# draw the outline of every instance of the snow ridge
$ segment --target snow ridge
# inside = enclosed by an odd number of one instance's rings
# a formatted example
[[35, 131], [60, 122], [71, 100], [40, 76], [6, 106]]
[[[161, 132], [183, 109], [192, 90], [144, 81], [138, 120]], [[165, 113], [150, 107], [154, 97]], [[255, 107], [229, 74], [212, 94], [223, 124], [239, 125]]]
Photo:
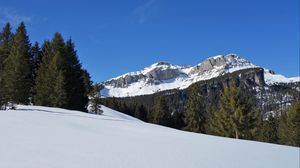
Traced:
[[[194, 66], [185, 66], [175, 65], [165, 62], [159, 62], [151, 65], [147, 67], [140, 71], [130, 72], [103, 82], [104, 87], [101, 91], [101, 95], [105, 97], [127, 97], [141, 95], [151, 94], [162, 91], [166, 90], [175, 89], [184, 89], [188, 87], [192, 84], [196, 82], [209, 79], [218, 77], [227, 73], [231, 73], [239, 70], [251, 68], [255, 68], [260, 67], [253, 64], [249, 61], [247, 59], [243, 58], [236, 54], [228, 54], [226, 55], [219, 55], [207, 58], [202, 62]], [[281, 75], [273, 74], [268, 70], [266, 68], [265, 77], [265, 83], [270, 84], [293, 82], [300, 82], [300, 77], [292, 78], [287, 78]]]

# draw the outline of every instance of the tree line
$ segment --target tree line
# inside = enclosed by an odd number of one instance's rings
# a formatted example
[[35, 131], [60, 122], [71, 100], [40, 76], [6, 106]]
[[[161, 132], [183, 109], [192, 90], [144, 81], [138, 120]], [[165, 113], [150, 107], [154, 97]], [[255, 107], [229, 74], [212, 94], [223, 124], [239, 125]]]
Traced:
[[251, 140], [266, 142], [296, 146], [300, 146], [300, 100], [296, 100], [287, 111], [280, 113], [273, 111], [268, 114], [262, 113], [255, 103], [257, 99], [243, 87], [232, 84], [232, 85], [224, 87], [220, 94], [218, 96], [220, 100], [211, 104], [208, 104], [204, 95], [197, 85], [193, 85], [189, 87], [186, 96], [186, 101], [183, 113], [178, 113], [172, 112], [172, 99], [165, 95], [157, 95], [152, 98], [152, 104], [148, 106], [132, 98], [128, 102], [126, 99], [108, 98], [102, 99], [101, 103], [115, 109], [140, 119], [144, 121], [188, 131], [226, 137]]
[[5, 24], [1, 33], [0, 34], [0, 107], [4, 108], [10, 104], [30, 104], [54, 107], [60, 107], [68, 109], [86, 111], [89, 99], [88, 100], [88, 95], [91, 90], [92, 84], [89, 73], [82, 67], [77, 55], [74, 44], [71, 38], [65, 41], [60, 33], [56, 32], [51, 40], [45, 40], [41, 46], [36, 42], [32, 45], [31, 45], [24, 22], [21, 22], [14, 33], [12, 32], [10, 23]]

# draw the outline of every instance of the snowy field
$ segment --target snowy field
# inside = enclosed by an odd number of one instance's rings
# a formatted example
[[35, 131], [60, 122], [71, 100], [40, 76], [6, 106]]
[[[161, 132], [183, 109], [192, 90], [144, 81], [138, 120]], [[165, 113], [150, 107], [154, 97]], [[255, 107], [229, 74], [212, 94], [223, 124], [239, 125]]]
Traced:
[[184, 168], [299, 168], [299, 148], [263, 143], [225, 138], [186, 132], [146, 123], [104, 107], [104, 115], [95, 115], [55, 108], [50, 108], [34, 106], [18, 106], [16, 111], [0, 111], [0, 168]]

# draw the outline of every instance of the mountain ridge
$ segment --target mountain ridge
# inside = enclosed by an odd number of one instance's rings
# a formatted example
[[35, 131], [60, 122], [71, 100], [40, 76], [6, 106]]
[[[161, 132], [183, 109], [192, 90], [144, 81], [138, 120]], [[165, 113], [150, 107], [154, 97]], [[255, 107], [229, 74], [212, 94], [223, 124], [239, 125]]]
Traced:
[[282, 75], [277, 74], [273, 71], [256, 65], [244, 58], [236, 54], [220, 55], [209, 57], [200, 63], [194, 66], [186, 65], [177, 65], [162, 61], [153, 64], [139, 71], [126, 73], [117, 77], [102, 82], [103, 88], [101, 91], [101, 95], [105, 97], [126, 97], [150, 94], [166, 90], [175, 89], [184, 89], [188, 87], [192, 84], [199, 81], [215, 78], [223, 75], [244, 69], [257, 68], [262, 68], [265, 70], [264, 75], [265, 81], [267, 85], [272, 85], [278, 83], [300, 82], [300, 77], [287, 78]]

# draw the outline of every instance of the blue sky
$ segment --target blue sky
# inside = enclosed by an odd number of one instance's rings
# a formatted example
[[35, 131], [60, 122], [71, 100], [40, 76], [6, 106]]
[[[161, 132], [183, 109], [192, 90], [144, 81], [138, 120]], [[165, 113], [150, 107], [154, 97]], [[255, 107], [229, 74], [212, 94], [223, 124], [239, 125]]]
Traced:
[[126, 72], [139, 70], [146, 66], [159, 61], [167, 61], [174, 64], [185, 65], [193, 65], [197, 64], [207, 57], [221, 54], [236, 53], [248, 59], [255, 64], [271, 69], [287, 76], [299, 76], [299, 0], [293, 0], [134, 0], [126, 1], [122, 0], [90, 1], [53, 0], [49, 1], [27, 0], [0, 0], [0, 27], [8, 20], [15, 26], [22, 20], [26, 21], [27, 28], [32, 42], [37, 41], [41, 42], [45, 39], [50, 39], [55, 31], [61, 32], [65, 38], [72, 37], [75, 43], [78, 54], [83, 65], [90, 73], [96, 83], [117, 76]]

